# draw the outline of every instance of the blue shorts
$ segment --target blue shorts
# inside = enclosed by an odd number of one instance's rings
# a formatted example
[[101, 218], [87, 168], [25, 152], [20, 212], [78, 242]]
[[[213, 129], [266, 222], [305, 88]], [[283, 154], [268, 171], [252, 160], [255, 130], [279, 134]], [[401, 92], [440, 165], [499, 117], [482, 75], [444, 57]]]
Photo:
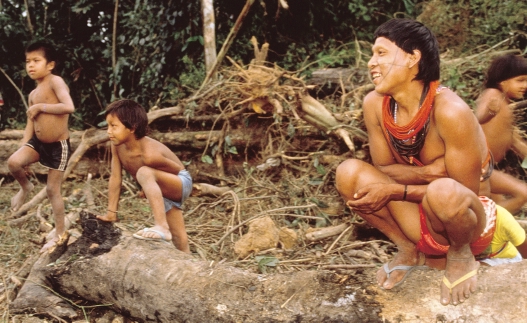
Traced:
[[513, 258], [488, 258], [480, 260], [478, 261], [484, 263], [490, 266], [494, 266], [504, 264], [520, 262], [523, 260], [522, 256], [518, 251], [518, 254]]
[[174, 207], [181, 209], [182, 207], [183, 202], [189, 197], [192, 191], [192, 179], [189, 172], [187, 170], [183, 170], [178, 173], [182, 183], [182, 196], [181, 201], [177, 202], [171, 200], [167, 198], [163, 198], [164, 202], [165, 209], [165, 213], [172, 209]]
[[42, 166], [52, 169], [55, 169], [61, 171], [65, 171], [69, 159], [71, 155], [71, 151], [69, 139], [64, 140], [56, 142], [48, 143], [44, 143], [39, 140], [36, 136], [33, 136], [25, 145], [34, 149], [39, 155], [39, 161]]

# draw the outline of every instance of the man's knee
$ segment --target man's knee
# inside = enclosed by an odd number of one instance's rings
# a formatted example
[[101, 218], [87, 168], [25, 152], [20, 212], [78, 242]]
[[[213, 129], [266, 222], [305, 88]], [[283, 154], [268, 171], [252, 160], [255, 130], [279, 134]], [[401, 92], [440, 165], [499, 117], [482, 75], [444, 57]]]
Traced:
[[458, 182], [450, 178], [441, 178], [430, 183], [427, 188], [426, 195], [426, 201], [432, 212], [440, 217], [452, 218], [466, 211], [470, 204], [471, 199], [468, 195], [471, 191]]
[[350, 177], [356, 176], [360, 174], [360, 169], [364, 167], [365, 162], [362, 161], [357, 159], [347, 159], [337, 166], [336, 171], [336, 180], [343, 179], [343, 178], [347, 179]]
[[354, 177], [355, 178], [361, 173], [360, 171], [364, 164], [364, 162], [360, 160], [356, 159], [347, 159], [337, 166], [335, 176], [336, 187], [339, 192], [344, 189], [352, 182]]

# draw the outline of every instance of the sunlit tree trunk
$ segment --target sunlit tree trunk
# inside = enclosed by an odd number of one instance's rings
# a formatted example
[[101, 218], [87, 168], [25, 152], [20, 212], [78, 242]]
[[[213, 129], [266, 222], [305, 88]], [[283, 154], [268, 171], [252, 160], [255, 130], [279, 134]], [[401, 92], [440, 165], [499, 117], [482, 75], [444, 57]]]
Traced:
[[216, 52], [215, 29], [215, 20], [213, 0], [201, 0], [203, 23], [204, 52], [205, 58], [205, 63], [207, 72], [212, 69], [216, 60]]

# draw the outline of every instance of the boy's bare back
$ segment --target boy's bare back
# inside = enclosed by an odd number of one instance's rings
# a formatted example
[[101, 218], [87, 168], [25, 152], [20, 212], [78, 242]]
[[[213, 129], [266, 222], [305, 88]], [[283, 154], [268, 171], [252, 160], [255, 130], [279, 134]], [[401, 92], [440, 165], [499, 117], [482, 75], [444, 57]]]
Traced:
[[69, 110], [59, 114], [61, 107], [56, 104], [65, 105], [64, 110], [69, 109], [68, 106], [73, 107], [73, 103], [69, 94], [69, 88], [61, 77], [51, 74], [41, 80], [35, 89], [30, 93], [29, 98], [30, 109], [28, 111], [28, 116], [30, 115], [34, 105], [41, 104], [46, 104], [41, 108], [46, 111], [41, 111], [32, 119], [34, 132], [38, 139], [45, 143], [55, 142], [67, 139], [69, 136], [68, 124], [69, 114]]
[[178, 174], [180, 170], [184, 169], [184, 166], [180, 160], [168, 147], [156, 140], [146, 136], [136, 141], [138, 144], [131, 148], [124, 144], [115, 146], [115, 150], [118, 158], [123, 168], [135, 179], [138, 169], [143, 166], [148, 166], [152, 168], [174, 174]]

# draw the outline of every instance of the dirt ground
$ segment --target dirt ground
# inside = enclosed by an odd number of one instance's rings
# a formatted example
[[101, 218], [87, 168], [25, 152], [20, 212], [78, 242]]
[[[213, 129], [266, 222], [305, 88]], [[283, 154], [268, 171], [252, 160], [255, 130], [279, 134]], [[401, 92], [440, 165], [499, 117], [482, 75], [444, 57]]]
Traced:
[[[343, 205], [334, 187], [331, 168], [325, 175], [320, 175], [315, 170], [308, 175], [296, 179], [288, 168], [260, 171], [246, 165], [238, 170], [238, 176], [231, 176], [234, 180], [227, 185], [234, 191], [220, 196], [192, 196], [185, 202], [184, 211], [187, 232], [193, 257], [240, 268], [253, 273], [283, 273], [322, 269], [331, 269], [345, 281], [353, 280], [355, 285], [372, 285], [374, 268], [386, 261], [395, 250], [393, 245], [353, 216]], [[18, 185], [9, 178], [3, 178], [0, 187], [0, 255], [3, 265], [0, 269], [2, 280], [0, 284], [0, 306], [3, 322], [51, 322], [52, 318], [35, 315], [14, 315], [9, 313], [8, 304], [15, 297], [23, 278], [24, 262], [37, 254], [47, 234], [42, 231], [43, 224], [34, 215], [18, 226], [9, 225], [10, 199], [18, 191]], [[259, 219], [264, 217], [272, 220], [277, 229], [287, 228], [296, 237], [291, 245], [285, 246], [282, 241], [273, 247], [265, 249], [256, 249], [241, 255], [235, 252], [236, 242], [247, 233], [249, 220], [253, 218]], [[131, 180], [125, 177], [119, 209], [120, 213], [119, 229], [134, 232], [154, 223], [146, 199], [139, 197], [139, 190]], [[82, 191], [86, 184], [86, 178], [67, 179], [63, 185], [63, 193], [67, 213], [78, 212], [86, 207], [86, 198]], [[102, 213], [106, 208], [107, 179], [104, 175], [91, 179], [90, 184], [95, 204], [93, 211]], [[347, 230], [336, 235], [317, 241], [306, 240], [306, 234], [320, 228], [335, 226], [343, 223], [352, 224]], [[97, 307], [86, 316], [90, 322], [113, 322], [115, 314]], [[42, 215], [49, 223], [53, 224], [49, 202], [45, 199], [42, 203]], [[32, 177], [32, 181], [35, 185], [35, 193], [43, 189], [45, 178]], [[349, 264], [364, 265], [354, 269], [345, 268]], [[80, 226], [74, 223], [72, 232], [80, 230]], [[116, 316], [122, 322], [132, 322], [125, 318]]]

